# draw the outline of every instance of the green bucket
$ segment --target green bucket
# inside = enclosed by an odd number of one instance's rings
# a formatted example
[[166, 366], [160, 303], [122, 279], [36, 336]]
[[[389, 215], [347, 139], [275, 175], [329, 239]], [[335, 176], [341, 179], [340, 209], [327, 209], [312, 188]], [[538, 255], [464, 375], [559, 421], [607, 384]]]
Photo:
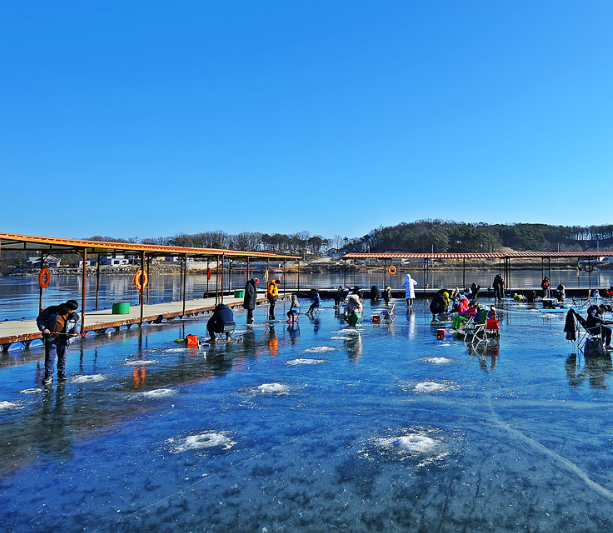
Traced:
[[235, 290], [234, 293], [234, 298], [244, 298], [245, 291], [243, 290]]
[[128, 302], [116, 302], [112, 304], [112, 314], [129, 314], [130, 310], [130, 303]]

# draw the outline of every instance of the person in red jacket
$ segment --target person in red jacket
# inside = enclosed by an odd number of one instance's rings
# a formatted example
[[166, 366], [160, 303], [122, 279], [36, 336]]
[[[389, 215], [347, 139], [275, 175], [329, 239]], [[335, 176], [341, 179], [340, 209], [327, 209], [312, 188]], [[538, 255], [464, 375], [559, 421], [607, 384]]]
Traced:
[[549, 298], [550, 294], [549, 288], [550, 284], [550, 282], [547, 276], [542, 280], [541, 286], [543, 290], [543, 298]]

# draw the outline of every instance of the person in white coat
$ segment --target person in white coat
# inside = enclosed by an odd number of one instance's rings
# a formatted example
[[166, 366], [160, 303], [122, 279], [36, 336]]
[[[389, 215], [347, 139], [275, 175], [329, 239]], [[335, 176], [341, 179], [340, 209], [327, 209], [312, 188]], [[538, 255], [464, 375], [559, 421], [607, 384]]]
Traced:
[[401, 285], [403, 287], [405, 287], [406, 294], [405, 295], [407, 306], [412, 307], [415, 296], [415, 290], [414, 288], [417, 283], [414, 279], [412, 279], [411, 275], [407, 273], [405, 279]]

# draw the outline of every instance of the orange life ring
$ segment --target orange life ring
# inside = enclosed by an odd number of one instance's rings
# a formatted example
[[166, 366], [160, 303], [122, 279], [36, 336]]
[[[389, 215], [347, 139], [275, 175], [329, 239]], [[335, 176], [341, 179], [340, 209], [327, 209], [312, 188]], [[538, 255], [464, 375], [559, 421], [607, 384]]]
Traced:
[[212, 270], [213, 269], [209, 268], [207, 270], [207, 280], [210, 280], [212, 276]]
[[139, 269], [135, 275], [133, 279], [133, 282], [136, 288], [140, 291], [144, 288], [148, 286], [148, 277], [146, 272], [140, 269]]
[[391, 275], [395, 275], [397, 272], [397, 270], [395, 266], [394, 265], [390, 265], [388, 268], [388, 273]]
[[40, 272], [38, 277], [39, 287], [44, 288], [48, 287], [50, 280], [50, 274], [48, 269], [47, 268], [43, 268]]

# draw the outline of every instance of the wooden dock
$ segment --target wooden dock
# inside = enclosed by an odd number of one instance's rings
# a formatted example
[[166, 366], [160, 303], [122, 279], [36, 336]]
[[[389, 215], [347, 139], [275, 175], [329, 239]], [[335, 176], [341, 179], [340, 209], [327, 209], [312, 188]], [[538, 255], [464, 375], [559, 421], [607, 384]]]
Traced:
[[[177, 301], [143, 306], [142, 324], [156, 323], [195, 316], [213, 311], [217, 303], [222, 303], [220, 298], [211, 297], [185, 301], [185, 312], [183, 312], [183, 301]], [[84, 316], [83, 334], [105, 333], [110, 329], [117, 331], [124, 327], [141, 326], [141, 306], [130, 307], [130, 312], [126, 314], [113, 314], [111, 309], [86, 312]], [[35, 318], [28, 320], [0, 322], [0, 345], [3, 351], [26, 348], [34, 341], [43, 339], [37, 327]], [[235, 298], [231, 295], [224, 295], [223, 303], [230, 307], [242, 307], [244, 298]], [[266, 297], [258, 295], [258, 304], [266, 302]], [[279, 302], [285, 298], [285, 294], [279, 294]]]

